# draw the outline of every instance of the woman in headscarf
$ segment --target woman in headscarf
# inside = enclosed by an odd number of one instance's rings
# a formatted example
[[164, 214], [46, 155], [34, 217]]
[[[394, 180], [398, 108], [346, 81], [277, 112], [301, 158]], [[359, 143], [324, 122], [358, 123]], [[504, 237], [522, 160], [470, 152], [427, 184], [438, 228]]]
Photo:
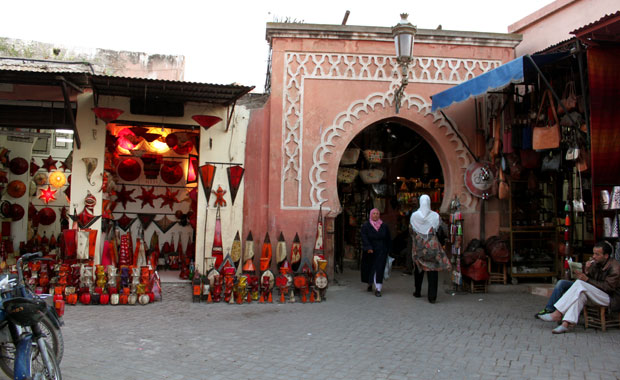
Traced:
[[388, 255], [391, 250], [392, 242], [388, 226], [380, 218], [380, 211], [375, 208], [370, 211], [370, 219], [361, 226], [362, 249], [361, 270], [361, 281], [368, 284], [367, 291], [371, 292], [373, 283], [375, 287], [375, 295], [381, 298], [381, 293], [385, 267]]
[[435, 303], [437, 297], [438, 277], [438, 271], [451, 269], [451, 265], [438, 238], [438, 234], [442, 234], [444, 226], [439, 215], [430, 209], [430, 197], [425, 194], [420, 197], [419, 204], [419, 209], [411, 215], [410, 224], [410, 231], [412, 239], [412, 256], [414, 264], [414, 274], [415, 290], [413, 294], [416, 298], [421, 297], [421, 290], [424, 274], [424, 272], [428, 272], [428, 299], [430, 303]]

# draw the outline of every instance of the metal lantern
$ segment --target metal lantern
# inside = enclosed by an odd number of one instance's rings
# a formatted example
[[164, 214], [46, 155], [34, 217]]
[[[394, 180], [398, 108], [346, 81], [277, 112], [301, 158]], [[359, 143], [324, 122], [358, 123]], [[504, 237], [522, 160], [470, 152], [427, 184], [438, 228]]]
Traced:
[[397, 60], [400, 64], [412, 62], [413, 57], [413, 52], [414, 40], [417, 30], [416, 26], [412, 25], [407, 19], [409, 15], [406, 13], [401, 13], [401, 19], [397, 25], [392, 28], [392, 33], [395, 43]]
[[395, 43], [397, 61], [401, 70], [401, 83], [394, 95], [394, 100], [396, 113], [399, 113], [399, 111], [405, 87], [408, 85], [408, 67], [413, 59], [413, 52], [414, 40], [417, 28], [407, 20], [408, 14], [402, 13], [400, 22], [392, 28], [392, 33]]

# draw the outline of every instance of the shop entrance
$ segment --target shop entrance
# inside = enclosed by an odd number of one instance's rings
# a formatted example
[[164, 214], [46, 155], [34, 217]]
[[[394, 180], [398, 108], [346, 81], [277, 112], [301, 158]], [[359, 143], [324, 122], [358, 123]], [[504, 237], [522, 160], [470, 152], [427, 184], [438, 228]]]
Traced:
[[342, 157], [338, 172], [338, 195], [342, 211], [335, 220], [335, 270], [342, 272], [344, 266], [351, 267], [358, 267], [361, 256], [361, 238], [359, 233], [361, 226], [368, 218], [369, 211], [373, 208], [378, 208], [381, 213], [381, 219], [388, 224], [393, 240], [393, 253], [396, 259], [395, 265], [405, 265], [406, 258], [405, 254], [408, 231], [408, 223], [411, 212], [417, 210], [419, 196], [426, 193], [431, 197], [433, 210], [438, 211], [443, 198], [444, 188], [444, 174], [439, 160], [434, 150], [423, 137], [411, 128], [396, 120], [382, 120], [365, 128], [351, 141]]

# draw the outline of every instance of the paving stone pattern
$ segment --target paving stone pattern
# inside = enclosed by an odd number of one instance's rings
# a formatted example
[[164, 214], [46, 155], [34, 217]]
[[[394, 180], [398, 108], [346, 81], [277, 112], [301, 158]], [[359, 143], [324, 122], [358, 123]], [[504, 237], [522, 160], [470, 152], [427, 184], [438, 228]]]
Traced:
[[[164, 284], [164, 301], [146, 306], [67, 306], [64, 329], [65, 354], [61, 367], [64, 380], [105, 379], [210, 379], [371, 379], [376, 380], [429, 379], [620, 379], [620, 330], [599, 331], [578, 326], [573, 333], [555, 336], [550, 333], [555, 324], [538, 321], [532, 316], [546, 303], [544, 298], [527, 293], [521, 285], [493, 285], [487, 294], [451, 295], [441, 290], [436, 304], [412, 297], [413, 278], [396, 273], [384, 284], [383, 297], [377, 298], [359, 282], [359, 272], [348, 270], [336, 276], [337, 284], [330, 284], [327, 301], [319, 304], [249, 304], [239, 305], [192, 303], [189, 284]], [[439, 284], [446, 281], [443, 273]]]

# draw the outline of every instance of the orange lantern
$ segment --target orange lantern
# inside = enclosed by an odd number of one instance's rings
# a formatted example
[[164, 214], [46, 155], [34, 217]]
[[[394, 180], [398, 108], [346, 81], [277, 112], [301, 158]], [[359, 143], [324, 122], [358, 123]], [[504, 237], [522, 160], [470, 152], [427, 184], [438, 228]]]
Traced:
[[50, 174], [49, 178], [49, 182], [52, 186], [56, 188], [60, 188], [65, 185], [66, 181], [66, 177], [64, 173], [60, 171], [55, 171]]

